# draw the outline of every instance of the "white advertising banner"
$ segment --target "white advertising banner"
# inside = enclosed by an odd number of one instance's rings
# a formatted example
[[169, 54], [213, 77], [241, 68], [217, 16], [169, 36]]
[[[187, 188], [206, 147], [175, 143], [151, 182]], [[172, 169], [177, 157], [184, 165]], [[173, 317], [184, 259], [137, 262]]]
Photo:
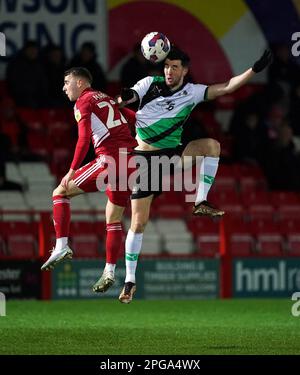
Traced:
[[0, 0], [0, 31], [5, 36], [6, 46], [6, 57], [0, 56], [0, 79], [3, 78], [3, 72], [7, 59], [18, 51], [24, 44], [27, 40], [34, 40], [42, 47], [48, 44], [53, 43], [62, 47], [68, 59], [72, 57], [79, 48], [83, 42], [90, 41], [95, 43], [99, 61], [105, 70], [107, 66], [107, 21], [106, 0], [101, 0]]

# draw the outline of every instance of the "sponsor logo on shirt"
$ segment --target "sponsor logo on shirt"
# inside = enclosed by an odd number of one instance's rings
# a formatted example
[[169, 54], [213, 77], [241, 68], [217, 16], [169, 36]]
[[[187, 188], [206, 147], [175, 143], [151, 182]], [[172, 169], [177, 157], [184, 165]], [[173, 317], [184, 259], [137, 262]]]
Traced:
[[76, 109], [75, 111], [75, 115], [74, 113], [76, 121], [79, 122], [81, 118], [81, 114], [79, 109]]

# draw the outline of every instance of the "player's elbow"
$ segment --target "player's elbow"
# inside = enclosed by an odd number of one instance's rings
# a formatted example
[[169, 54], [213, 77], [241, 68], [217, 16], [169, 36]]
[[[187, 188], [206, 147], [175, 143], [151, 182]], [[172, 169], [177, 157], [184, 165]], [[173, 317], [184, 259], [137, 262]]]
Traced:
[[228, 83], [227, 81], [223, 89], [222, 95], [230, 94], [234, 92], [235, 91], [234, 87], [229, 80]]

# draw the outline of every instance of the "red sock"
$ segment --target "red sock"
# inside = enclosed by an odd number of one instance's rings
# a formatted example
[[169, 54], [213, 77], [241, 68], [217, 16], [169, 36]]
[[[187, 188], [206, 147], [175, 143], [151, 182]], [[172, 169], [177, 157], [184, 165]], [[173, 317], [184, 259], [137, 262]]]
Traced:
[[123, 233], [122, 226], [123, 225], [119, 222], [115, 223], [106, 225], [107, 234], [106, 239], [106, 263], [116, 264], [118, 258], [121, 250]]
[[67, 237], [69, 236], [70, 216], [70, 199], [65, 197], [62, 195], [57, 195], [52, 197], [53, 203], [53, 218], [54, 226], [56, 234], [56, 238]]

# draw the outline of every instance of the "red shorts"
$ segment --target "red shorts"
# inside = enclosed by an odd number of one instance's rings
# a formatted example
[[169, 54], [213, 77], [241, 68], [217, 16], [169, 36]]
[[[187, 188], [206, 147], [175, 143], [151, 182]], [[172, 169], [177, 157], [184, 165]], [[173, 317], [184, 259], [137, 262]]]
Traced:
[[135, 171], [135, 167], [129, 167], [128, 163], [134, 156], [126, 154], [117, 154], [116, 156], [110, 155], [101, 155], [94, 160], [77, 170], [74, 175], [73, 180], [77, 187], [86, 192], [106, 191], [105, 192], [111, 202], [119, 206], [126, 207], [129, 198], [131, 194], [131, 190], [128, 186], [128, 177]]

